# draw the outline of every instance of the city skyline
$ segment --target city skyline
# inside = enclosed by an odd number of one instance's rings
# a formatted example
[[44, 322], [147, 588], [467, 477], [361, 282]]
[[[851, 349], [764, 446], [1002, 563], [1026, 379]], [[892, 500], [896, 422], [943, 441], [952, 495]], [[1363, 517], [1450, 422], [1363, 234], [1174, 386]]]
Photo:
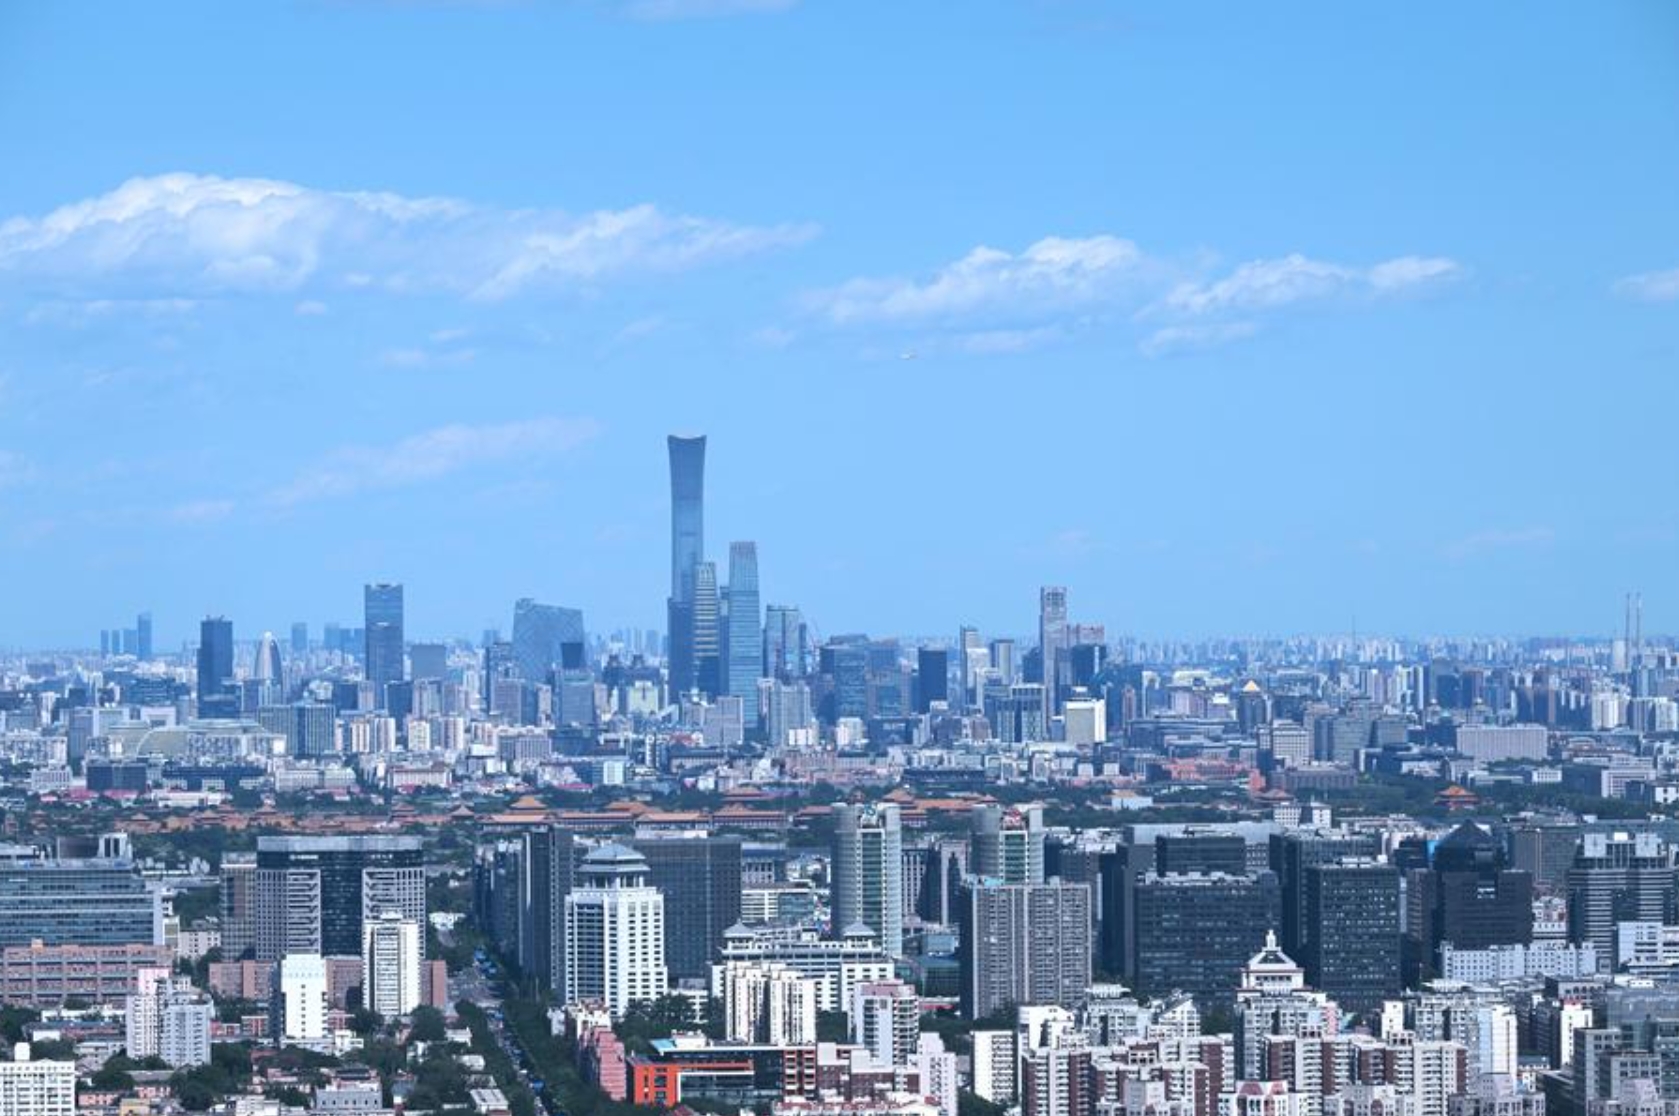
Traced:
[[151, 610], [170, 648], [205, 614], [228, 614], [245, 630], [355, 615], [363, 583], [410, 585], [413, 631], [443, 636], [505, 625], [513, 599], [565, 601], [610, 624], [663, 627], [667, 513], [658, 441], [674, 430], [707, 433], [710, 537], [759, 544], [765, 602], [795, 602], [827, 630], [1031, 632], [1036, 587], [1068, 584], [1084, 615], [1139, 635], [1337, 631], [1553, 633], [1612, 631], [1623, 592], [1642, 587], [1650, 630], [1673, 629], [1679, 515], [1661, 501], [1679, 334], [1679, 219], [1669, 201], [1679, 163], [1679, 78], [1658, 49], [1679, 17], [1662, 4], [1421, 10], [1351, 22], [1333, 4], [1199, 20], [1182, 9], [1080, 2], [978, 6], [957, 25], [933, 10], [807, 2], [778, 4], [297, 4], [214, 14], [191, 5], [84, 20], [57, 5], [13, 6], [0, 19], [0, 137], [15, 173], [0, 183], [0, 577], [34, 587], [8, 608], [0, 644], [77, 646], [118, 617]]

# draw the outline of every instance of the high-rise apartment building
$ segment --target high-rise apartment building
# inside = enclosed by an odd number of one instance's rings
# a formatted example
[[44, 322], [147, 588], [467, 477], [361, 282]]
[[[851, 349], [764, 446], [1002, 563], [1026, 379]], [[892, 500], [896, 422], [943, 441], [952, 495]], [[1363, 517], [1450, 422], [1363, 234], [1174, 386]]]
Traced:
[[756, 721], [757, 683], [764, 674], [763, 637], [756, 542], [740, 541], [730, 545], [727, 632], [727, 667], [726, 692], [743, 700], [754, 722]]
[[720, 965], [714, 979], [719, 988], [723, 1005], [726, 1037], [729, 1041], [787, 1046], [809, 1045], [816, 1042], [816, 1021], [819, 1000], [817, 980], [778, 963], [737, 961]]
[[421, 927], [414, 919], [404, 917], [399, 911], [385, 910], [364, 921], [362, 960], [362, 1001], [364, 1007], [388, 1019], [408, 1014], [421, 1004]]
[[365, 675], [373, 687], [375, 708], [389, 709], [387, 687], [403, 680], [405, 647], [404, 604], [403, 585], [394, 583], [375, 583], [364, 586]]
[[258, 838], [251, 907], [253, 951], [257, 960], [273, 962], [293, 952], [335, 957], [361, 957], [366, 922], [390, 910], [423, 926], [427, 916], [422, 838], [411, 836], [310, 836], [264, 836]]
[[1088, 885], [1061, 882], [1009, 884], [974, 876], [964, 894], [961, 913], [959, 948], [962, 1012], [969, 1018], [983, 1018], [1004, 1007], [1034, 1004], [1078, 1005], [1091, 982], [1092, 928], [1091, 890]]
[[877, 1065], [899, 1067], [910, 1065], [917, 1051], [920, 1031], [921, 1002], [913, 986], [899, 980], [860, 984], [854, 990], [848, 1013], [852, 1042], [868, 1050]]
[[125, 1054], [136, 1061], [158, 1056], [173, 1069], [207, 1064], [210, 1059], [210, 1028], [215, 1010], [209, 999], [195, 988], [189, 979], [172, 977], [169, 968], [149, 967], [136, 970], [134, 986], [126, 1000], [124, 1013]]
[[571, 1001], [597, 1001], [619, 1018], [631, 1004], [659, 1000], [669, 988], [664, 949], [664, 899], [659, 890], [648, 883], [648, 865], [642, 854], [619, 844], [606, 844], [591, 851], [579, 865], [579, 884], [565, 899], [566, 993]]
[[703, 513], [705, 436], [687, 437], [672, 435], [667, 439], [671, 496], [671, 588], [668, 602], [669, 672], [671, 689], [678, 694], [690, 692], [700, 684], [694, 645], [695, 570], [704, 557], [704, 517]]
[[876, 936], [884, 952], [894, 958], [903, 956], [902, 826], [898, 807], [890, 804], [841, 804], [834, 806], [835, 828], [832, 863], [833, 933], [838, 938], [851, 933], [854, 927], [865, 927]]

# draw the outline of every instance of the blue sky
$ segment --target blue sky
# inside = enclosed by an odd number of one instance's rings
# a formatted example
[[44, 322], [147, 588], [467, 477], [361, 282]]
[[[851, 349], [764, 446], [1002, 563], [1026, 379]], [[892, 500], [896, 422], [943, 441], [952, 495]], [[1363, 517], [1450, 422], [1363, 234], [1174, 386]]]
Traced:
[[415, 635], [476, 634], [524, 595], [583, 606], [592, 628], [659, 625], [669, 573], [664, 434], [709, 433], [708, 550], [721, 561], [731, 538], [759, 540], [765, 600], [801, 604], [826, 632], [1029, 631], [1039, 583], [1069, 584], [1074, 616], [1141, 635], [1381, 630], [1410, 633], [1610, 631], [1626, 589], [1643, 589], [1649, 629], [1673, 631], [1679, 537], [1672, 434], [1679, 391], [1679, 9], [1667, 3], [1414, 5], [802, 0], [619, 0], [4, 6], [0, 21], [0, 645], [80, 645], [146, 607], [172, 645], [208, 610], [228, 613], [242, 634], [356, 616], [364, 580], [403, 580]]

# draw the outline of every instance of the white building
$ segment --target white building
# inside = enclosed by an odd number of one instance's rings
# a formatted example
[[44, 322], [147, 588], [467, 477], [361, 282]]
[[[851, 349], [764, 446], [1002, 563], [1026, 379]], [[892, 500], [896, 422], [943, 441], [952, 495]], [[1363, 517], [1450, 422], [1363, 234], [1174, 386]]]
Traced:
[[863, 983], [854, 989], [849, 1015], [852, 1041], [868, 1050], [878, 1066], [907, 1067], [918, 1050], [920, 1019], [920, 1000], [913, 987], [901, 980]]
[[1441, 976], [1444, 980], [1478, 984], [1537, 977], [1577, 978], [1596, 975], [1597, 969], [1597, 952], [1592, 943], [1573, 945], [1551, 941], [1536, 941], [1531, 945], [1511, 944], [1478, 949], [1459, 949], [1446, 942], [1441, 947]]
[[664, 951], [664, 909], [662, 892], [647, 884], [648, 866], [643, 855], [613, 842], [590, 851], [580, 866], [581, 886], [573, 890], [565, 899], [565, 965], [567, 994], [573, 999], [603, 1002], [617, 1019], [631, 1004], [659, 999], [669, 990]]
[[861, 983], [894, 979], [895, 966], [881, 949], [877, 938], [865, 928], [853, 928], [853, 932], [836, 939], [825, 938], [812, 928], [752, 927], [739, 924], [726, 931], [719, 963], [713, 965], [712, 995], [721, 997], [723, 993], [721, 981], [724, 968], [730, 961], [776, 962], [816, 982], [818, 1011], [848, 1011], [854, 988]]
[[8, 1116], [74, 1116], [76, 1109], [75, 1091], [77, 1076], [76, 1063], [65, 1061], [33, 1061], [28, 1043], [19, 1043], [14, 1048], [14, 1060], [0, 1062], [0, 1112]]
[[919, 1035], [916, 1053], [913, 1060], [919, 1076], [921, 1094], [937, 1102], [940, 1116], [957, 1116], [959, 1079], [957, 1058], [955, 1054], [947, 1051], [940, 1036], [930, 1032]]
[[363, 923], [363, 1006], [388, 1019], [411, 1013], [421, 1002], [421, 941], [419, 924], [396, 911], [387, 910]]
[[984, 1030], [972, 1032], [971, 1076], [973, 1093], [986, 1100], [1001, 1105], [1012, 1105], [1016, 1099], [1018, 1070], [1016, 1052], [1016, 1036], [1013, 1030]]
[[1087, 746], [1106, 741], [1107, 736], [1105, 699], [1095, 698], [1091, 699], [1072, 699], [1065, 702], [1063, 714], [1063, 734], [1065, 743], [1077, 746]]
[[324, 957], [317, 954], [292, 953], [285, 956], [275, 970], [275, 1004], [271, 1006], [277, 1025], [271, 1028], [278, 1043], [320, 1043], [328, 1037], [326, 1020], [328, 1003], [327, 975]]
[[731, 962], [721, 966], [721, 997], [724, 1009], [726, 1037], [731, 1041], [789, 1046], [808, 1045], [815, 1042], [818, 993], [817, 982], [781, 964], [769, 962]]

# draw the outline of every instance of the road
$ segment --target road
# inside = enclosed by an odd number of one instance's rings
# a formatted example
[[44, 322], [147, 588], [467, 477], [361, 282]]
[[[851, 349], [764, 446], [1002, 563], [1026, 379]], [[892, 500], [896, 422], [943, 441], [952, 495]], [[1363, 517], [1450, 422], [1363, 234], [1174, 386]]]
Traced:
[[472, 967], [451, 977], [452, 1003], [463, 999], [476, 1005], [485, 1012], [491, 1033], [522, 1079], [532, 1090], [545, 1116], [565, 1116], [564, 1112], [551, 1104], [542, 1087], [544, 1083], [533, 1077], [531, 1059], [516, 1035], [505, 1023], [502, 1010], [503, 989], [501, 973], [490, 958], [480, 954]]

